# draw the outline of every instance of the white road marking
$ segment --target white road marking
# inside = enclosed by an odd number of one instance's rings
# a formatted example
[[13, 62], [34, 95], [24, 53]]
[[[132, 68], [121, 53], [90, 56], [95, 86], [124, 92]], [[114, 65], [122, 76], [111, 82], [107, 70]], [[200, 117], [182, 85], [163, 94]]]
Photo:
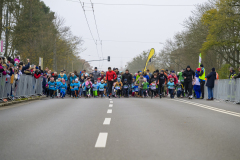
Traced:
[[99, 133], [99, 135], [95, 145], [95, 148], [105, 148], [106, 147], [107, 137], [108, 137], [108, 133]]
[[112, 99], [108, 99], [111, 101], [112, 101]]
[[112, 109], [108, 109], [107, 112], [108, 113], [112, 113]]
[[113, 103], [113, 101], [110, 101], [110, 103]]
[[234, 116], [239, 117], [240, 117], [240, 113], [229, 111], [222, 109], [217, 108], [202, 104], [192, 102], [185, 100], [180, 100], [170, 99], [174, 101], [175, 101], [189, 104], [197, 106], [203, 108], [218, 112]]
[[110, 125], [111, 119], [112, 118], [105, 118], [104, 123], [103, 121], [103, 125]]
[[109, 107], [113, 107], [113, 104], [109, 104]]

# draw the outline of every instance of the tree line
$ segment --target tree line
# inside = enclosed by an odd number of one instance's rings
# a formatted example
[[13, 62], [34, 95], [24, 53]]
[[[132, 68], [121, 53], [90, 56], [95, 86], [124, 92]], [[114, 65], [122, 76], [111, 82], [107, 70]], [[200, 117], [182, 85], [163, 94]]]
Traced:
[[[240, 58], [239, 52], [240, 46], [239, 47], [240, 39], [240, 0], [210, 0], [207, 2], [202, 4], [196, 5], [195, 9], [190, 16], [183, 22], [184, 30], [179, 32], [175, 34], [173, 38], [165, 41], [163, 48], [155, 56], [152, 63], [149, 64], [155, 67], [153, 68], [163, 69], [167, 69], [179, 71], [189, 65], [195, 70], [198, 66], [199, 58], [199, 54], [202, 53], [202, 61], [208, 73], [212, 69], [210, 68], [215, 67], [219, 74], [220, 78], [227, 78], [228, 74], [228, 70], [230, 66], [236, 69], [240, 66], [239, 58]], [[131, 62], [127, 63], [127, 68], [137, 68], [141, 69], [144, 67], [138, 63], [146, 59], [142, 53], [140, 57], [138, 56], [134, 58]]]
[[[83, 40], [79, 37], [73, 35], [69, 26], [65, 26], [65, 20], [55, 13], [51, 11], [49, 7], [45, 5], [45, 3], [39, 0], [0, 0], [0, 13], [2, 18], [0, 22], [0, 35], [2, 40], [4, 40], [5, 46], [4, 56], [13, 58], [19, 55], [24, 62], [28, 57], [31, 61], [31, 63], [38, 65], [39, 57], [43, 57], [43, 66], [51, 69], [57, 71], [64, 69], [68, 71], [78, 70], [83, 69], [82, 66], [85, 61], [79, 55], [84, 49], [82, 48]], [[93, 68], [86, 62], [84, 66], [86, 70], [90, 70]]]

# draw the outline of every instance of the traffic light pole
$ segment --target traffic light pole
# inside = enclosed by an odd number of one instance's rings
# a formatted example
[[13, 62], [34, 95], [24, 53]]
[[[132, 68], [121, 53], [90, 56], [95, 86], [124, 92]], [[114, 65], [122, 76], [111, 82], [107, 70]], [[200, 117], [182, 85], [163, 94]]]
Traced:
[[84, 69], [84, 66], [86, 62], [101, 61], [107, 60], [109, 59], [103, 59], [101, 60], [94, 60], [86, 61], [83, 63], [82, 70]]

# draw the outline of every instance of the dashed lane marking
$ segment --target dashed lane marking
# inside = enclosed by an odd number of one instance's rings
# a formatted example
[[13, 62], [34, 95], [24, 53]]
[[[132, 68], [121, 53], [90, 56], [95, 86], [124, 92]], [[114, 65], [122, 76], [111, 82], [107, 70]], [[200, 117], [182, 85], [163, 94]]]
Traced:
[[111, 101], [112, 101], [112, 99], [108, 99]]
[[196, 106], [207, 109], [221, 113], [222, 113], [238, 117], [240, 117], [240, 113], [229, 111], [222, 109], [217, 108], [202, 104], [188, 101], [184, 100], [179, 100], [171, 99], [171, 100], [184, 103]]
[[109, 104], [109, 107], [113, 107], [113, 104]]
[[110, 103], [113, 103], [113, 101], [110, 101]]
[[112, 113], [112, 109], [108, 109], [107, 112], [108, 114]]
[[103, 121], [103, 125], [110, 125], [111, 119], [112, 118], [105, 118], [104, 123]]
[[107, 141], [108, 133], [99, 133], [99, 135], [95, 145], [95, 148], [105, 148], [106, 146]]

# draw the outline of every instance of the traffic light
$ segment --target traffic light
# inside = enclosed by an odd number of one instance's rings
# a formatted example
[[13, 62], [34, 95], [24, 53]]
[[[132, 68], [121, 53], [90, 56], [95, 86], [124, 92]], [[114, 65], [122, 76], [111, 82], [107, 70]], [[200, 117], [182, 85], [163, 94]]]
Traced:
[[108, 56], [108, 62], [110, 62], [110, 56]]

